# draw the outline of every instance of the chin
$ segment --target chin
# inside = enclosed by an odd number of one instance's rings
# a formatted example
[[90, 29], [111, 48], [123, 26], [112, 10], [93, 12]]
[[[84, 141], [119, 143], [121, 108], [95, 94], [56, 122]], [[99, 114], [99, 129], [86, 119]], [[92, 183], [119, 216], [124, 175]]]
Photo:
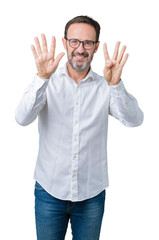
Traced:
[[72, 58], [70, 61], [69, 59], [69, 62], [72, 68], [78, 72], [82, 72], [86, 70], [90, 67], [90, 63], [87, 61], [83, 63], [83, 61], [81, 62], [77, 61], [79, 62], [75, 62]]
[[88, 64], [83, 64], [81, 65], [75, 65], [73, 66], [74, 70], [76, 70], [78, 72], [83, 72], [87, 70], [88, 69], [90, 65]]

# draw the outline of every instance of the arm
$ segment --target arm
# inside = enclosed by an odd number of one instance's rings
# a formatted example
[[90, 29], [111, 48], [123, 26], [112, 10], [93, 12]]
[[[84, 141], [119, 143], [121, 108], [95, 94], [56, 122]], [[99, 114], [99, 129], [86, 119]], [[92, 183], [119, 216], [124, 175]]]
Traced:
[[109, 111], [110, 115], [116, 118], [126, 126], [129, 127], [135, 127], [141, 125], [143, 121], [144, 117], [143, 113], [139, 107], [136, 99], [132, 95], [127, 92], [124, 85], [122, 81], [120, 81], [120, 82], [118, 85], [114, 86], [110, 86], [111, 97], [110, 98], [110, 107]]
[[138, 106], [137, 100], [130, 94], [127, 92], [122, 81], [120, 80], [121, 78], [121, 74], [124, 66], [128, 58], [128, 54], [124, 54], [127, 46], [123, 46], [119, 55], [119, 50], [120, 42], [117, 42], [115, 47], [114, 52], [112, 59], [110, 59], [108, 52], [106, 42], [103, 47], [103, 48], [105, 60], [104, 75], [105, 78], [110, 88], [110, 95], [111, 93], [110, 102], [110, 106], [109, 113], [113, 116], [119, 120], [125, 125], [129, 127], [133, 127], [141, 125], [143, 121], [143, 113]]
[[17, 106], [15, 117], [18, 124], [25, 126], [33, 122], [36, 118], [38, 114], [42, 109], [44, 106], [46, 102], [46, 90], [49, 80], [51, 76], [56, 70], [58, 66], [59, 62], [64, 55], [64, 53], [60, 53], [54, 60], [56, 41], [55, 37], [52, 38], [51, 44], [50, 51], [48, 51], [46, 38], [44, 34], [41, 35], [42, 41], [42, 46], [41, 48], [40, 43], [37, 37], [35, 38], [36, 50], [33, 44], [31, 47], [34, 56], [37, 69], [38, 73], [31, 85], [28, 87], [23, 96], [18, 107]]
[[36, 118], [38, 114], [42, 109], [44, 106], [46, 102], [46, 93], [45, 93], [48, 83], [49, 80], [47, 79], [42, 79], [37, 76], [36, 76], [33, 81], [26, 90], [16, 110], [15, 117], [17, 123], [23, 126], [25, 126], [33, 122]]

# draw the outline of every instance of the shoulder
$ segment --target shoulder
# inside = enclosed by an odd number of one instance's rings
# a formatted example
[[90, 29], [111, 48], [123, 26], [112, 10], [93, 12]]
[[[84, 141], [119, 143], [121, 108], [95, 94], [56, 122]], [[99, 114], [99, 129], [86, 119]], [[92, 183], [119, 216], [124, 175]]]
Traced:
[[95, 72], [92, 71], [93, 77], [97, 85], [99, 85], [106, 88], [109, 88], [109, 86], [107, 82], [104, 77], [100, 75]]
[[64, 67], [58, 67], [55, 72], [51, 75], [49, 83], [50, 86], [50, 84], [53, 85], [51, 84], [55, 85], [59, 85], [61, 82], [61, 85], [63, 81], [63, 77], [64, 71], [65, 73]]
[[65, 68], [63, 67], [58, 67], [55, 72], [51, 75], [51, 79], [54, 79], [58, 77], [59, 79], [65, 72]]

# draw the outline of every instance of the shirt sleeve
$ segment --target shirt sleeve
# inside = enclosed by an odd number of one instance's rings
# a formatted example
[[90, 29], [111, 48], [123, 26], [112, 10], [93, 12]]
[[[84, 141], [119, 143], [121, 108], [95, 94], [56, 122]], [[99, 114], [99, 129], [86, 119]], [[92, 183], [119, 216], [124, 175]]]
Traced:
[[143, 121], [144, 117], [144, 115], [140, 108], [139, 108], [137, 100], [132, 95], [127, 92], [123, 83], [122, 80], [121, 80], [118, 85], [114, 86], [110, 86], [110, 92], [111, 96], [110, 97], [110, 103], [109, 114], [112, 116], [116, 118], [127, 127], [135, 127], [141, 125]]
[[42, 79], [36, 75], [33, 81], [26, 90], [17, 108], [16, 107], [15, 118], [17, 123], [23, 126], [29, 125], [31, 123], [35, 120], [38, 114], [42, 109], [44, 106], [46, 102], [46, 89], [48, 85], [49, 79]]

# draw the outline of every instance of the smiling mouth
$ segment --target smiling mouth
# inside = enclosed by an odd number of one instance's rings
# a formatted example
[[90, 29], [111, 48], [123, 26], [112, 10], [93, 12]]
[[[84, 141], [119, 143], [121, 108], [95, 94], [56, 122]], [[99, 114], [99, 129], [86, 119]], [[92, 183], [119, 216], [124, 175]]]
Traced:
[[72, 57], [80, 61], [81, 61], [90, 55], [87, 54], [89, 53], [85, 53], [73, 52], [72, 55]]
[[79, 61], [81, 61], [85, 59], [86, 57], [82, 55], [76, 55], [73, 57]]

